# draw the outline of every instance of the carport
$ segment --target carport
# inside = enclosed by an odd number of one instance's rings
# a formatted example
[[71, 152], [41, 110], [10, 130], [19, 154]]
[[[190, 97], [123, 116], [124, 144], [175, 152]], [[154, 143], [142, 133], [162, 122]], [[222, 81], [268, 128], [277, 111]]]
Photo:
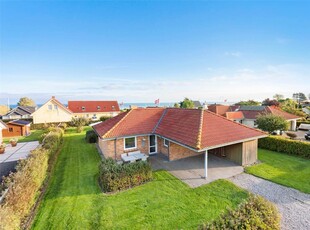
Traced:
[[[207, 170], [205, 168], [205, 154], [181, 159], [180, 160], [170, 161], [168, 159], [165, 155], [159, 154], [152, 156], [149, 159], [154, 170], [163, 169], [168, 171], [181, 180], [186, 183], [191, 187], [197, 187], [211, 182], [218, 179], [223, 179], [231, 177], [239, 174], [243, 172], [243, 167], [231, 161], [217, 156], [209, 153], [207, 158]], [[206, 175], [206, 171], [207, 171], [207, 178]]]

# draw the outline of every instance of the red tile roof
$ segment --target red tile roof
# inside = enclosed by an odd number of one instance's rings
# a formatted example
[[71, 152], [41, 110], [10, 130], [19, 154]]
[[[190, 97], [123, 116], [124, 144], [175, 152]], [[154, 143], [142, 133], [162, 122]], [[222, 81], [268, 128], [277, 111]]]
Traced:
[[226, 118], [232, 120], [240, 119], [240, 120], [244, 118], [244, 116], [242, 112], [243, 111], [238, 111], [234, 112], [226, 112]]
[[266, 109], [266, 110], [271, 112], [272, 114], [280, 116], [286, 119], [287, 120], [295, 119], [299, 119], [302, 117], [299, 117], [293, 114], [288, 113], [279, 109], [279, 108], [272, 106], [268, 106]]
[[258, 115], [265, 114], [272, 114], [283, 117], [283, 118], [287, 120], [295, 119], [299, 119], [301, 118], [297, 116], [286, 112], [281, 110], [282, 109], [272, 106], [266, 106], [261, 110], [243, 110], [242, 108], [242, 112], [245, 118], [248, 119], [256, 119]]
[[68, 108], [74, 113], [90, 113], [109, 112], [118, 112], [120, 111], [119, 106], [117, 101], [68, 101]]
[[112, 138], [135, 135], [150, 134], [156, 134], [177, 142], [192, 148], [199, 150], [217, 145], [239, 141], [241, 142], [245, 139], [253, 139], [265, 136], [265, 133], [234, 122], [208, 111], [195, 109], [159, 108], [140, 108], [136, 109], [133, 109], [128, 112], [119, 115], [106, 121], [92, 127], [102, 138]]

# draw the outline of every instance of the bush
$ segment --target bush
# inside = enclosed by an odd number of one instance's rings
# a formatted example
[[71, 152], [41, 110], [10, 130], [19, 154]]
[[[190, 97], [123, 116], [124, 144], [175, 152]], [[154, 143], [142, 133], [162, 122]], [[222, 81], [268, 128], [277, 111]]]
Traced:
[[111, 158], [102, 161], [101, 165], [99, 167], [99, 182], [101, 187], [104, 192], [114, 192], [123, 190], [137, 186], [142, 184], [152, 179], [152, 170], [150, 165], [148, 162], [142, 161], [137, 162], [128, 164], [118, 164]]
[[235, 210], [229, 210], [228, 213], [221, 215], [221, 217], [211, 223], [201, 226], [201, 229], [215, 230], [230, 229], [268, 229], [273, 230], [280, 229], [280, 217], [277, 210], [274, 205], [270, 202], [259, 196], [250, 196], [250, 198], [245, 202], [239, 205], [239, 207]]
[[286, 134], [289, 138], [290, 136], [290, 139], [294, 139], [298, 136], [294, 133], [287, 132]]
[[87, 125], [89, 122], [89, 120], [83, 117], [78, 117], [76, 118], [72, 118], [71, 123], [72, 126], [77, 127], [77, 133], [81, 133], [83, 130], [83, 126]]
[[265, 138], [259, 139], [258, 143], [258, 147], [261, 148], [268, 149], [268, 150], [280, 152], [303, 157], [310, 159], [310, 143], [308, 142], [293, 140], [281, 137], [278, 137], [270, 136]]
[[85, 140], [89, 143], [96, 143], [97, 139], [97, 134], [92, 130], [90, 130], [86, 132]]
[[41, 188], [45, 180], [47, 174], [50, 156], [57, 151], [62, 139], [63, 131], [59, 128], [54, 128], [45, 138], [41, 147], [32, 151], [27, 159], [19, 161], [16, 167], [16, 172], [12, 173], [8, 176], [3, 178], [3, 181], [0, 189], [4, 189], [8, 188], [8, 191], [3, 202], [0, 207], [0, 220], [1, 225], [0, 229], [18, 229], [22, 227], [23, 222], [29, 214], [38, 197]]
[[100, 117], [100, 121], [105, 121], [111, 118], [112, 117], [102, 116]]
[[271, 114], [262, 114], [258, 116], [256, 120], [258, 128], [264, 131], [271, 133], [274, 131], [279, 130], [287, 130], [288, 124], [286, 120], [283, 117]]

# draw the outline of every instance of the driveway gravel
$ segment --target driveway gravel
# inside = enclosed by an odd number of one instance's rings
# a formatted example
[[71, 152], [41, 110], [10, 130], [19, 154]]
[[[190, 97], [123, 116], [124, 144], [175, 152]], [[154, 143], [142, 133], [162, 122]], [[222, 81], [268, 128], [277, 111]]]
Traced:
[[248, 174], [243, 173], [232, 177], [228, 179], [237, 185], [255, 194], [261, 195], [261, 196], [274, 203], [277, 207], [281, 215], [281, 229], [288, 230], [298, 229], [299, 230], [310, 230], [310, 194], [306, 194], [294, 189], [283, 186]]

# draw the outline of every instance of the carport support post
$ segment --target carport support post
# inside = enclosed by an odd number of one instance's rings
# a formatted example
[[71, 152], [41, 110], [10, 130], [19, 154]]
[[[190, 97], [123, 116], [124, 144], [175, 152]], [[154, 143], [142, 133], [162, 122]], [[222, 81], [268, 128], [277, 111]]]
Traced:
[[207, 173], [208, 169], [208, 152], [206, 149], [205, 154], [205, 161], [204, 176], [205, 180], [207, 177], [208, 171]]

